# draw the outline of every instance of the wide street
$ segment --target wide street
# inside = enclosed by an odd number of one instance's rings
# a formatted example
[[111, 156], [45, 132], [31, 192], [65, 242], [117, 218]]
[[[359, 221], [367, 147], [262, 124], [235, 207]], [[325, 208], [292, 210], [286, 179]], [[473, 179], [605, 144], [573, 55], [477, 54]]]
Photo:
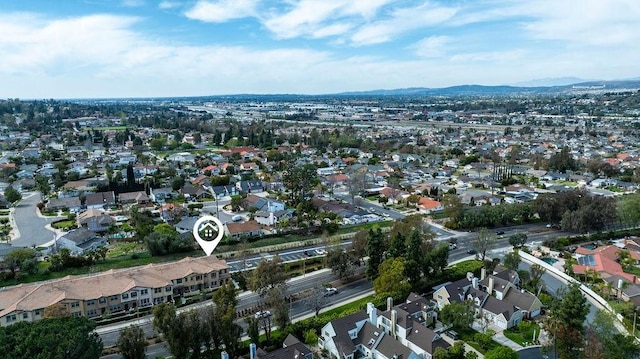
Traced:
[[23, 198], [17, 206], [13, 215], [16, 224], [20, 234], [19, 237], [12, 241], [12, 245], [16, 247], [27, 247], [38, 246], [54, 240], [54, 232], [44, 227], [59, 218], [56, 217], [40, 217], [37, 213], [37, 205], [41, 200], [40, 192], [30, 192], [23, 194]]

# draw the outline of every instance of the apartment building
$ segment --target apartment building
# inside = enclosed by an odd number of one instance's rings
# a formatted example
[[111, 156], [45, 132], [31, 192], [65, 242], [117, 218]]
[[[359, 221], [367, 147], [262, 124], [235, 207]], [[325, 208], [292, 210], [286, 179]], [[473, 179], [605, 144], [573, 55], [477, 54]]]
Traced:
[[213, 290], [230, 280], [229, 267], [224, 260], [209, 256], [196, 258], [188, 257], [176, 262], [150, 265], [119, 270], [112, 270], [95, 275], [83, 276], [70, 276], [52, 281], [20, 285], [0, 290], [0, 326], [5, 326], [22, 321], [35, 321], [43, 318], [45, 308], [54, 305], [60, 305], [72, 315], [92, 318], [124, 312], [165, 302], [175, 302], [200, 293]]

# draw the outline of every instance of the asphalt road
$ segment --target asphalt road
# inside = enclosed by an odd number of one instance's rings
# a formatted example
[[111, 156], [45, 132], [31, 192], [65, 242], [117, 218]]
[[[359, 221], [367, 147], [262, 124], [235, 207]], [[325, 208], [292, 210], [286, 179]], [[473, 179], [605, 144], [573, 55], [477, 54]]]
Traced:
[[50, 217], [44, 218], [37, 215], [37, 204], [41, 201], [40, 192], [32, 192], [23, 194], [23, 199], [15, 209], [14, 216], [15, 222], [21, 235], [10, 243], [16, 247], [25, 247], [38, 246], [53, 240], [54, 232], [45, 228], [45, 226], [55, 221], [58, 217]]
[[[301, 292], [312, 288], [317, 285], [327, 283], [337, 279], [330, 271], [321, 271], [289, 281], [289, 286], [286, 294]], [[338, 287], [338, 293], [327, 298], [326, 307], [360, 295], [368, 292], [372, 290], [372, 283], [366, 280], [361, 280]], [[109, 347], [114, 345], [119, 335], [119, 329], [114, 329], [123, 325], [114, 325], [114, 326], [98, 328], [98, 331], [105, 347]], [[308, 308], [304, 300], [289, 302], [290, 316], [293, 320], [311, 314], [312, 310]], [[257, 304], [260, 300], [258, 295], [251, 292], [244, 292], [239, 296], [238, 309], [240, 310], [251, 307]], [[158, 356], [166, 356], [170, 354], [162, 342], [148, 347], [146, 353], [146, 358], [155, 358]], [[155, 334], [151, 321], [153, 316], [147, 316], [137, 321], [149, 338]], [[186, 307], [180, 310], [186, 310], [198, 308], [211, 304], [208, 302]], [[114, 354], [101, 357], [104, 359], [119, 359], [123, 357], [118, 354]], [[243, 319], [238, 319], [237, 323], [246, 329], [246, 324]], [[110, 327], [115, 328], [110, 331]]]

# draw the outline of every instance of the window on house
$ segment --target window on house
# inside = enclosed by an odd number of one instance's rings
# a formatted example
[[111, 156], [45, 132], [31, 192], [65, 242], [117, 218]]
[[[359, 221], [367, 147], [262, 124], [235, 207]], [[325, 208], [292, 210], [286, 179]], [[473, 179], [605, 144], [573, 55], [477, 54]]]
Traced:
[[148, 293], [148, 289], [142, 289], [141, 291], [141, 295], [147, 295]]
[[131, 292], [131, 297], [133, 298], [137, 297], [137, 292]]
[[90, 300], [85, 303], [87, 304], [85, 305], [90, 306], [95, 304], [95, 300]]
[[71, 308], [74, 308], [79, 307], [79, 302], [75, 301], [77, 302], [72, 302], [71, 304]]
[[102, 304], [106, 303], [106, 298], [102, 297], [99, 299], [99, 303]]
[[123, 294], [122, 295], [122, 299], [124, 300], [129, 298], [129, 294], [125, 293]]
[[22, 319], [28, 319], [28, 313], [26, 312], [24, 312], [22, 317], [24, 318]]

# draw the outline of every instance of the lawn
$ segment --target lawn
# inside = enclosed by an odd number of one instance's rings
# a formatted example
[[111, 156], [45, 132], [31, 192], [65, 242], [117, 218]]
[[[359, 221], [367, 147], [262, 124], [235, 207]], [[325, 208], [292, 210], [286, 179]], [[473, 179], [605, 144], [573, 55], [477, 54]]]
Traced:
[[486, 342], [487, 345], [483, 346], [476, 340], [478, 334], [483, 334], [476, 331], [471, 328], [465, 328], [463, 329], [454, 329], [459, 335], [461, 340], [465, 342], [481, 353], [483, 354], [501, 345], [492, 340]]
[[506, 337], [515, 342], [523, 346], [530, 345], [533, 341], [533, 336], [535, 332], [536, 340], [540, 333], [540, 328], [537, 323], [529, 322], [521, 322], [518, 326], [504, 331], [503, 333]]
[[56, 222], [52, 224], [52, 227], [58, 229], [63, 229], [65, 230], [71, 228], [75, 228], [76, 224], [76, 221], [74, 220], [66, 220], [62, 221]]

